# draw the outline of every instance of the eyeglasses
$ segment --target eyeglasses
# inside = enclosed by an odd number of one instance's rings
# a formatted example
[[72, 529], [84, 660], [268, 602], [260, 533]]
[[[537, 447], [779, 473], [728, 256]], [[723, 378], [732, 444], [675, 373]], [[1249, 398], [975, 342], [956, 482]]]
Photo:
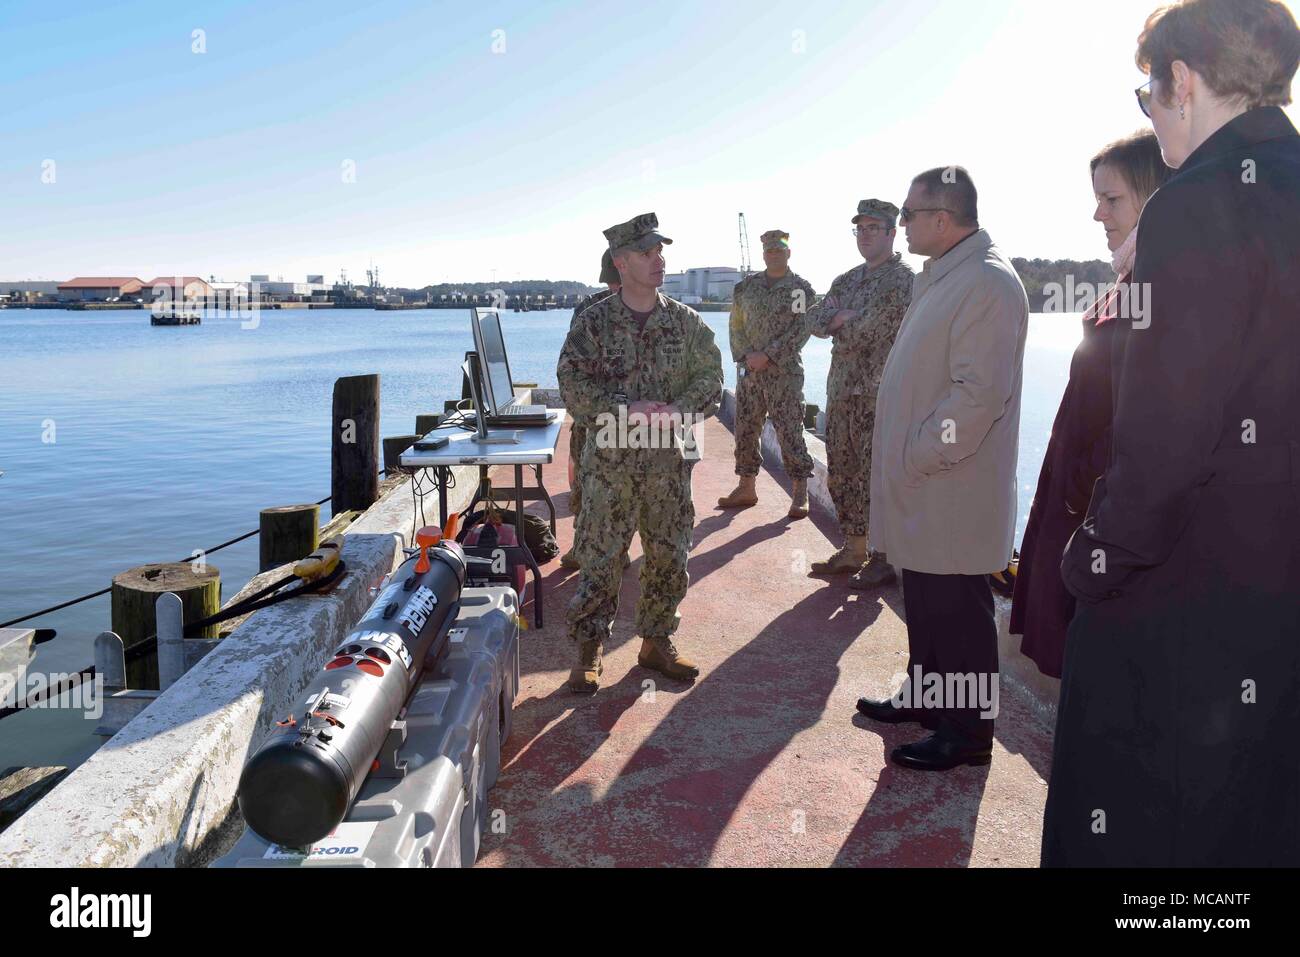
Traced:
[[1149, 80], [1134, 91], [1138, 102], [1139, 107], [1145, 116], [1149, 119], [1151, 118], [1151, 106], [1152, 92], [1150, 88], [1151, 81]]
[[865, 226], [857, 226], [853, 228], [852, 233], [856, 235], [874, 236], [887, 231], [886, 227], [878, 225], [867, 225]]
[[922, 208], [918, 208], [914, 209], [904, 206], [900, 208], [899, 222], [905, 224], [914, 219], [916, 213], [924, 212], [941, 211], [954, 212], [946, 207]]

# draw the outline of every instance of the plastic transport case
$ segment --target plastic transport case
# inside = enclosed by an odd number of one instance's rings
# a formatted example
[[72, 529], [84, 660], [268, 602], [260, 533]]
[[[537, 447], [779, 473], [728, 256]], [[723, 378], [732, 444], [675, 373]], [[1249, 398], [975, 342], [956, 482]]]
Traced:
[[487, 794], [499, 774], [502, 745], [510, 733], [513, 704], [519, 687], [518, 600], [513, 588], [502, 585], [463, 588], [458, 616], [449, 633], [446, 652], [430, 667], [381, 751], [379, 769], [370, 774], [346, 817], [333, 833], [305, 850], [270, 844], [247, 828], [228, 854], [213, 863], [214, 867], [468, 867], [477, 859], [482, 831], [491, 822]]

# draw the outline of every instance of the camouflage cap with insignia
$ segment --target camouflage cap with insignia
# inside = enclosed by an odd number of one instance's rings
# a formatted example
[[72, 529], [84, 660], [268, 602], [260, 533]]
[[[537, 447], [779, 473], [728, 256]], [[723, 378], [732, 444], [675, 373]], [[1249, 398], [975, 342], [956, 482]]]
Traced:
[[788, 248], [789, 233], [778, 229], [774, 229], [763, 233], [760, 237], [763, 249], [784, 249]]
[[602, 231], [609, 244], [611, 252], [625, 246], [634, 248], [640, 251], [645, 251], [661, 243], [670, 245], [673, 241], [658, 232], [658, 221], [654, 212], [639, 215], [628, 221], [611, 227]]
[[865, 199], [858, 202], [857, 213], [851, 221], [856, 225], [863, 217], [871, 217], [885, 222], [891, 229], [895, 227], [897, 217], [899, 213], [899, 208], [889, 202], [877, 199]]
[[602, 253], [599, 281], [607, 285], [620, 283], [620, 276], [614, 264], [611, 251], [608, 249]]

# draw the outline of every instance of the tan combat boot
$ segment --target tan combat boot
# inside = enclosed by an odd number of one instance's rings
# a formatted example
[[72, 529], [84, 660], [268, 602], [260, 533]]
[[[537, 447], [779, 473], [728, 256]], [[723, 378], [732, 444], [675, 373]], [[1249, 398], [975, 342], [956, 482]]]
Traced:
[[872, 551], [868, 562], [850, 579], [849, 587], [858, 590], [867, 590], [892, 584], [897, 580], [897, 573], [893, 566], [888, 562], [886, 554], [882, 552]]
[[696, 678], [700, 671], [692, 661], [680, 656], [669, 637], [653, 638], [643, 637], [643, 644], [638, 656], [638, 661], [642, 666], [676, 679], [688, 680]]
[[787, 515], [790, 519], [799, 519], [809, 516], [809, 504], [806, 478], [795, 478], [793, 482], [791, 497], [791, 505]]
[[812, 562], [810, 574], [817, 575], [847, 573], [857, 571], [867, 560], [866, 535], [851, 535], [846, 537], [845, 544], [825, 561]]
[[718, 507], [725, 509], [750, 507], [757, 504], [758, 500], [756, 492], [756, 476], [739, 476], [739, 483], [736, 489], [725, 497], [718, 499]]
[[599, 686], [599, 678], [603, 671], [602, 655], [603, 649], [600, 640], [592, 639], [579, 644], [579, 664], [573, 668], [568, 682], [571, 690], [575, 692], [595, 692]]

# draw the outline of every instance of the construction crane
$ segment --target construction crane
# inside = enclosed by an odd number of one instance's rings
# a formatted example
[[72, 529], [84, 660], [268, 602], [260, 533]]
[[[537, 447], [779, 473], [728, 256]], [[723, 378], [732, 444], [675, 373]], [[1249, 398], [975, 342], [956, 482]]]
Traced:
[[743, 278], [748, 276], [751, 272], [751, 266], [750, 253], [745, 216], [743, 212], [738, 213], [739, 221], [739, 239], [741, 255], [741, 263], [740, 270]]

